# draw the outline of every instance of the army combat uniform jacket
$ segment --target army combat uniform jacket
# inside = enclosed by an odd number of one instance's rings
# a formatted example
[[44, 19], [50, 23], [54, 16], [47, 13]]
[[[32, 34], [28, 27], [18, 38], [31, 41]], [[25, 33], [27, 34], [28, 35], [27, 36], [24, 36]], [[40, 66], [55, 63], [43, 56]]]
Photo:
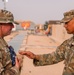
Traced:
[[7, 44], [4, 39], [0, 38], [0, 75], [18, 75], [19, 73], [18, 67], [17, 69], [15, 66], [12, 66], [11, 55], [10, 57], [9, 47], [8, 49]]
[[60, 62], [64, 60], [65, 68], [64, 66], [63, 74], [61, 75], [74, 75], [74, 36], [69, 39], [65, 41], [57, 48], [55, 52], [53, 52], [50, 54], [51, 53], [47, 54], [39, 55], [40, 56], [40, 60], [36, 60], [36, 59], [33, 60], [34, 64], [34, 65], [38, 66], [49, 65], [54, 64]]

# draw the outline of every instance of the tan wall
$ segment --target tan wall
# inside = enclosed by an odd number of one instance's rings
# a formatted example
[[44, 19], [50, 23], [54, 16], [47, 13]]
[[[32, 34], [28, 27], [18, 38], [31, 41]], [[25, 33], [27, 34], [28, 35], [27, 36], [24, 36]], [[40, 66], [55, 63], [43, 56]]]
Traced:
[[70, 38], [72, 35], [67, 34], [67, 33], [63, 25], [64, 24], [57, 25], [59, 24], [55, 25], [52, 25], [52, 38], [53, 38], [59, 42], [61, 42], [61, 43], [66, 39]]

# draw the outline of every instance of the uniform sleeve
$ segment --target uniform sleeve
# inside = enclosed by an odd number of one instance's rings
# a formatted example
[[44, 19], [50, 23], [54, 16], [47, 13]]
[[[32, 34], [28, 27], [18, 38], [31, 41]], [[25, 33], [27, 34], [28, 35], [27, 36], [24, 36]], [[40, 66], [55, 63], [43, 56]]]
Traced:
[[10, 68], [8, 69], [4, 69], [1, 71], [1, 75], [19, 75], [19, 70], [16, 68], [12, 68], [14, 69]]
[[5, 69], [3, 72], [5, 73], [1, 75], [19, 75], [19, 69], [17, 67], [13, 67], [9, 69]]
[[34, 59], [33, 62], [35, 66], [39, 66], [50, 65], [55, 64], [59, 62], [64, 60], [65, 58], [65, 53], [67, 42], [66, 41], [63, 43], [58, 47], [57, 47], [56, 51], [51, 53], [40, 55], [39, 54], [40, 59], [38, 60]]
[[[13, 66], [15, 67], [10, 66], [12, 65], [4, 64], [8, 67], [4, 67], [3, 64], [4, 60], [3, 62], [3, 55], [2, 57], [3, 53], [0, 51], [0, 75], [19, 75], [19, 69], [17, 67]], [[8, 61], [7, 63], [9, 63]]]

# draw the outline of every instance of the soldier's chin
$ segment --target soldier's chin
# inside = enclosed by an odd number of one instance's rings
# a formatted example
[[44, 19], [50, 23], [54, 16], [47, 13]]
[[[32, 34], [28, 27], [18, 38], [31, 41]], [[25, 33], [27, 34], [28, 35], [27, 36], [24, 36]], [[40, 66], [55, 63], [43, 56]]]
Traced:
[[67, 31], [68, 34], [72, 34], [72, 32]]

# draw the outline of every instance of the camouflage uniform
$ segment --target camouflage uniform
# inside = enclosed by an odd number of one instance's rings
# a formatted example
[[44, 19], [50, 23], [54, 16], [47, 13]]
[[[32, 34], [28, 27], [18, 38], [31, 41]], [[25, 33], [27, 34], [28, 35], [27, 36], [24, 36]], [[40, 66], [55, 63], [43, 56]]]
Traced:
[[[3, 38], [0, 38], [0, 75], [19, 75], [19, 69], [17, 67], [13, 66], [12, 67], [12, 62], [10, 54], [9, 48], [6, 42]], [[0, 23], [15, 23], [14, 20], [13, 14], [10, 12], [9, 11], [0, 9]]]
[[57, 63], [62, 61], [65, 60], [64, 63], [65, 64], [64, 73], [63, 75], [69, 75], [71, 74], [68, 73], [73, 73], [73, 74], [70, 75], [72, 75], [74, 75], [74, 40], [74, 35], [73, 37], [63, 42], [56, 50], [56, 52], [54, 52], [50, 54], [51, 53], [47, 54], [39, 55], [40, 56], [40, 60], [38, 60], [34, 59], [34, 64], [38, 66], [49, 65]]
[[10, 54], [8, 46], [4, 39], [0, 38], [0, 75], [18, 75], [19, 71], [19, 69], [15, 67], [12, 66], [12, 63]]
[[[47, 54], [40, 55], [39, 54], [40, 58], [39, 60], [34, 59], [33, 61], [34, 65], [38, 66], [49, 65], [54, 64], [60, 62], [64, 60], [64, 64], [65, 64], [64, 70], [62, 75], [74, 75], [74, 36], [69, 39], [65, 41], [57, 48], [55, 52], [53, 52], [50, 54], [51, 53]], [[73, 11], [73, 13], [72, 13], [72, 11], [68, 12], [65, 13], [65, 15], [69, 15], [70, 16], [70, 14], [73, 14], [71, 17], [73, 17], [74, 15], [74, 10]], [[69, 20], [67, 19], [67, 21], [64, 21], [64, 19], [62, 21], [66, 22]], [[68, 16], [66, 16], [64, 16], [66, 17]], [[69, 17], [68, 17], [68, 18], [69, 18]], [[66, 19], [66, 18], [65, 18], [65, 19]]]

